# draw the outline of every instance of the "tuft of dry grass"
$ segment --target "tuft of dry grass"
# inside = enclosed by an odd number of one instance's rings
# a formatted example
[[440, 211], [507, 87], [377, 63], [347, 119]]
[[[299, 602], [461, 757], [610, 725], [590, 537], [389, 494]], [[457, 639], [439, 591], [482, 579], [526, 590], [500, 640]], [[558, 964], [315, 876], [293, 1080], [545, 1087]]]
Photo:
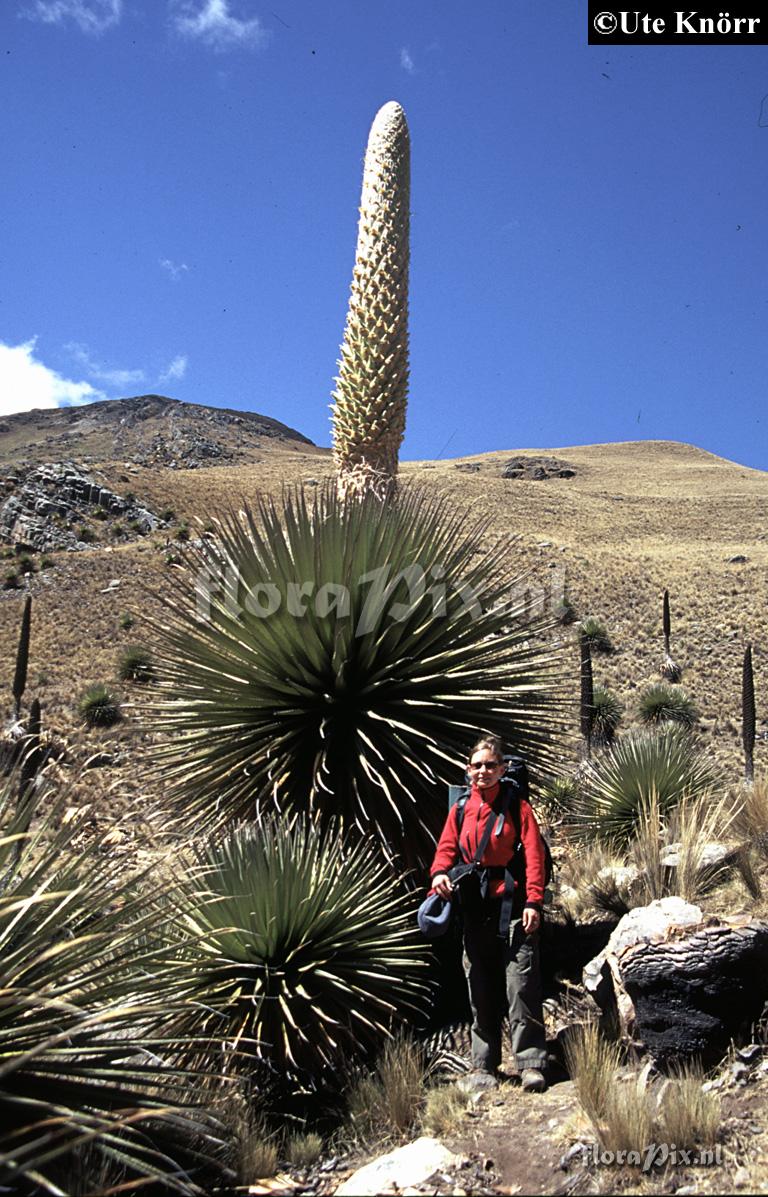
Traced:
[[609, 1042], [600, 1031], [596, 1022], [591, 1021], [572, 1029], [565, 1043], [565, 1056], [569, 1072], [573, 1080], [579, 1103], [596, 1130], [603, 1124], [614, 1091], [615, 1075], [620, 1065], [621, 1055], [618, 1044]]
[[215, 1106], [229, 1133], [230, 1150], [233, 1156], [233, 1163], [240, 1185], [251, 1185], [256, 1179], [272, 1177], [277, 1173], [279, 1154], [277, 1137], [270, 1129], [262, 1111], [253, 1104], [253, 1098], [244, 1085], [232, 1085], [220, 1094]]
[[348, 1123], [354, 1139], [359, 1143], [369, 1143], [377, 1139], [396, 1140], [404, 1137], [416, 1121], [425, 1099], [426, 1064], [423, 1049], [407, 1036], [400, 1036], [388, 1042], [372, 1074], [359, 1076], [348, 1093]]
[[647, 1069], [620, 1072], [621, 1053], [618, 1045], [605, 1039], [594, 1022], [574, 1029], [566, 1044], [566, 1058], [574, 1082], [579, 1103], [591, 1124], [601, 1150], [617, 1153], [639, 1152], [642, 1156], [651, 1144], [675, 1145], [683, 1150], [711, 1146], [717, 1140], [721, 1123], [720, 1098], [715, 1092], [703, 1090], [705, 1075], [700, 1065], [693, 1063], [682, 1065], [664, 1082], [658, 1094], [649, 1084]]
[[[658, 803], [654, 796], [641, 813], [631, 847], [631, 860], [639, 870], [638, 887], [638, 903], [645, 903], [674, 894], [697, 904], [727, 878], [738, 859], [735, 854], [713, 863], [707, 861], [705, 850], [708, 844], [721, 843], [731, 835], [735, 811], [733, 806], [705, 793], [696, 797], [687, 796], [665, 818], [661, 816]], [[677, 864], [672, 866], [663, 863], [672, 844], [676, 848]]]
[[558, 895], [559, 904], [573, 919], [579, 919], [595, 911], [614, 913], [620, 916], [630, 908], [627, 896], [615, 877], [615, 871], [625, 867], [625, 859], [607, 844], [596, 840], [579, 846], [578, 851], [567, 852], [563, 858], [559, 879], [560, 883]]
[[743, 784], [736, 793], [736, 808], [734, 818], [734, 831], [746, 843], [750, 844], [761, 858], [768, 861], [768, 781], [759, 778], [752, 784]]
[[421, 1123], [423, 1129], [428, 1135], [443, 1136], [449, 1134], [457, 1128], [468, 1108], [468, 1100], [453, 1084], [429, 1089], [426, 1096], [426, 1101]]
[[288, 1161], [297, 1168], [308, 1168], [315, 1164], [321, 1157], [323, 1148], [323, 1141], [320, 1135], [314, 1132], [291, 1135], [287, 1140], [285, 1154]]
[[671, 1080], [660, 1095], [656, 1119], [659, 1141], [674, 1143], [683, 1150], [713, 1145], [717, 1139], [721, 1123], [721, 1104], [719, 1095], [713, 1091], [704, 1091], [705, 1074], [699, 1064], [690, 1063], [680, 1066], [672, 1075]]

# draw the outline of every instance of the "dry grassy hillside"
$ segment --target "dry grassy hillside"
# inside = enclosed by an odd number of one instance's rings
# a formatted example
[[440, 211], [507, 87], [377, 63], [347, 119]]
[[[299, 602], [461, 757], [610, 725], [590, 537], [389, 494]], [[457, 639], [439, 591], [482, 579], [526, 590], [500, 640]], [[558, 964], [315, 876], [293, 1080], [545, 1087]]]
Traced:
[[[687, 445], [658, 442], [498, 452], [460, 460], [403, 464], [403, 479], [449, 495], [488, 525], [477, 552], [504, 551], [525, 576], [533, 600], [542, 593], [556, 603], [564, 585], [580, 617], [594, 615], [606, 624], [617, 651], [612, 656], [595, 658], [595, 680], [613, 688], [625, 706], [624, 726], [633, 722], [637, 693], [648, 680], [655, 680], [662, 655], [661, 602], [665, 586], [672, 597], [672, 654], [684, 668], [683, 683], [701, 707], [703, 731], [720, 761], [733, 774], [740, 768], [740, 684], [744, 644], [754, 643], [758, 720], [757, 772], [767, 772], [768, 761], [768, 474], [742, 467]], [[142, 767], [143, 738], [129, 704], [124, 722], [113, 731], [85, 731], [79, 724], [76, 702], [87, 683], [106, 682], [132, 703], [141, 688], [116, 681], [116, 663], [122, 648], [146, 642], [145, 614], [157, 608], [150, 592], [172, 588], [178, 575], [176, 532], [179, 519], [202, 529], [218, 511], [264, 491], [278, 492], [287, 482], [311, 484], [331, 474], [330, 454], [311, 445], [280, 437], [272, 440], [256, 462], [184, 469], [113, 459], [87, 465], [98, 481], [123, 494], [129, 485], [140, 502], [156, 510], [172, 506], [178, 522], [161, 531], [123, 543], [100, 542], [84, 551], [54, 553], [52, 566], [27, 576], [19, 590], [0, 590], [0, 657], [5, 663], [1, 704], [9, 717], [14, 659], [24, 592], [34, 595], [32, 643], [27, 697], [40, 696], [45, 723], [70, 741], [70, 769], [93, 751], [117, 752], [114, 764], [88, 773], [86, 785], [96, 798], [114, 785], [114, 796], [102, 809], [136, 808], [147, 796]], [[574, 477], [539, 480], [501, 477], [511, 455], [536, 458], [545, 452], [574, 468]], [[577, 651], [573, 629], [557, 628], [573, 672], [574, 728], [577, 722]], [[68, 437], [68, 460], [82, 461], [77, 438]], [[130, 610], [136, 619], [131, 629], [121, 628], [121, 615]]]

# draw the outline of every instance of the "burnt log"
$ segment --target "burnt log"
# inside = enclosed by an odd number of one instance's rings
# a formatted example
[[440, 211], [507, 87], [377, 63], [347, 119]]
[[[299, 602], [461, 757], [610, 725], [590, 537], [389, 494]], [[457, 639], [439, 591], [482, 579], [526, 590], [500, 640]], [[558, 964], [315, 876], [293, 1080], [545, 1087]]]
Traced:
[[584, 983], [602, 1008], [616, 1010], [623, 1038], [632, 1046], [648, 1052], [662, 1068], [678, 1061], [698, 1059], [707, 1067], [721, 1060], [731, 1042], [747, 1036], [768, 1002], [768, 924], [745, 916], [726, 920], [704, 919], [699, 910], [676, 899], [666, 899], [633, 911], [621, 921], [604, 952], [585, 968]]

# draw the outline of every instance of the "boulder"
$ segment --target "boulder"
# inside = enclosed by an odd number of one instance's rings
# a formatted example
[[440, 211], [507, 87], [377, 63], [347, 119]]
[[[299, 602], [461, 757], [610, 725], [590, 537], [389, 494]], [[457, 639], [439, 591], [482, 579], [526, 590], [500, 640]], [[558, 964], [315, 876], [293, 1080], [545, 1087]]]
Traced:
[[631, 910], [617, 925], [604, 950], [584, 967], [583, 983], [604, 1012], [615, 1010], [622, 1037], [634, 1047], [644, 1048], [662, 1065], [681, 1059], [699, 1058], [707, 1065], [720, 1059], [731, 1043], [759, 1018], [768, 997], [768, 924], [746, 916], [727, 919], [705, 918], [698, 907], [671, 896]]
[[406, 1145], [379, 1157], [356, 1171], [335, 1190], [337, 1197], [367, 1197], [367, 1195], [394, 1194], [423, 1183], [436, 1172], [461, 1165], [462, 1157], [452, 1152], [436, 1139], [424, 1136]]

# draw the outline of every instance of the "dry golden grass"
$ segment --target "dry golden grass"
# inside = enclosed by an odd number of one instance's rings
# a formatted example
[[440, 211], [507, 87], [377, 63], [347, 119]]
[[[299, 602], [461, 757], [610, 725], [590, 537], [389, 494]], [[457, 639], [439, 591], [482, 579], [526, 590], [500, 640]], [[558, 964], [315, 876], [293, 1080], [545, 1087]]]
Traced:
[[420, 1046], [407, 1037], [398, 1037], [386, 1045], [373, 1073], [359, 1076], [348, 1093], [348, 1122], [353, 1139], [359, 1144], [403, 1139], [416, 1122], [425, 1098], [425, 1056]]
[[694, 1062], [682, 1066], [660, 1085], [649, 1085], [647, 1070], [622, 1070], [620, 1052], [616, 1044], [606, 1040], [593, 1022], [574, 1029], [567, 1043], [566, 1054], [580, 1105], [590, 1122], [601, 1150], [618, 1154], [632, 1152], [644, 1157], [650, 1147], [661, 1144], [685, 1150], [711, 1147], [717, 1140], [721, 1124], [721, 1103], [717, 1092], [703, 1090], [705, 1074]]
[[456, 1089], [454, 1085], [437, 1086], [428, 1090], [421, 1125], [426, 1134], [442, 1137], [453, 1133], [461, 1122], [468, 1108], [468, 1099]]
[[288, 1138], [285, 1152], [287, 1160], [297, 1168], [309, 1168], [320, 1159], [323, 1149], [323, 1141], [320, 1135], [314, 1132], [293, 1135]]

